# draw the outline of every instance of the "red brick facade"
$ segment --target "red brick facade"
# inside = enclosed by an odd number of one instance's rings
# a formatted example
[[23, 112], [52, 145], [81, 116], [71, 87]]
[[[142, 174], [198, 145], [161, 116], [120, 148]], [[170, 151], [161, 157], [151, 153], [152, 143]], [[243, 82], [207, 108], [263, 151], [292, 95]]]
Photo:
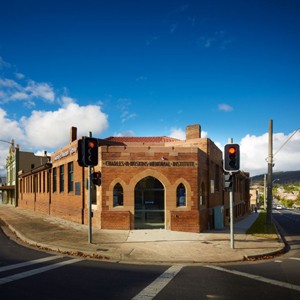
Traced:
[[[94, 167], [94, 171], [102, 171], [102, 184], [98, 187], [93, 187], [91, 194], [93, 199], [93, 226], [105, 229], [120, 229], [126, 230], [139, 228], [137, 224], [159, 224], [160, 228], [179, 231], [200, 232], [209, 228], [214, 228], [214, 207], [224, 207], [223, 225], [227, 223], [228, 206], [228, 196], [222, 189], [222, 152], [210, 139], [201, 138], [200, 125], [187, 126], [187, 140], [181, 141], [165, 137], [115, 138], [111, 137], [105, 140], [99, 140], [99, 164]], [[33, 173], [23, 174], [19, 179], [20, 190], [19, 205], [28, 209], [40, 211], [75, 222], [84, 224], [88, 224], [88, 191], [86, 187], [87, 175], [87, 168], [80, 167], [77, 162], [78, 157], [77, 140], [73, 128], [70, 144], [52, 154], [51, 159], [53, 167]], [[249, 211], [249, 190], [247, 173], [240, 173], [236, 178], [235, 206], [236, 218], [243, 215]]]

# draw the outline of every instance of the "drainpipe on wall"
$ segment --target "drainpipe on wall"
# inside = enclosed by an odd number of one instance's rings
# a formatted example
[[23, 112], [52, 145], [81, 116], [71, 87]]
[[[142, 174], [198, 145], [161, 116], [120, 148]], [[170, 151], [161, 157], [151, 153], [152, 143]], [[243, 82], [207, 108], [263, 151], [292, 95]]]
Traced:
[[19, 147], [18, 144], [15, 148], [15, 172], [14, 176], [15, 178], [15, 182], [14, 199], [15, 197], [14, 206], [17, 207], [18, 205], [18, 190], [19, 192], [18, 183], [18, 179], [19, 163]]

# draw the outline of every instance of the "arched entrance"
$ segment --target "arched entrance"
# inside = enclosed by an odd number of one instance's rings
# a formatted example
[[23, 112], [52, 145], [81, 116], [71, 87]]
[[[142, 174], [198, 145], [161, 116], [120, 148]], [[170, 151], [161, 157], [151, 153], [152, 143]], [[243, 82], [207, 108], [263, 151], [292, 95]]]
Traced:
[[135, 229], [156, 229], [165, 228], [165, 214], [164, 187], [161, 182], [152, 176], [148, 176], [138, 182], [135, 188], [135, 203], [134, 226]]

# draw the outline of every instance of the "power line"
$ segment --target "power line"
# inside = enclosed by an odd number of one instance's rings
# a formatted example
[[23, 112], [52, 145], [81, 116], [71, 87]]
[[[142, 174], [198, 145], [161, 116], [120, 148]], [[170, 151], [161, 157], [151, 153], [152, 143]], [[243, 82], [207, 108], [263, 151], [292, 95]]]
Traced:
[[298, 130], [300, 130], [300, 128], [298, 128], [298, 129], [293, 132], [293, 133], [283, 144], [276, 152], [273, 156], [273, 157], [286, 145], [291, 138], [295, 135]]

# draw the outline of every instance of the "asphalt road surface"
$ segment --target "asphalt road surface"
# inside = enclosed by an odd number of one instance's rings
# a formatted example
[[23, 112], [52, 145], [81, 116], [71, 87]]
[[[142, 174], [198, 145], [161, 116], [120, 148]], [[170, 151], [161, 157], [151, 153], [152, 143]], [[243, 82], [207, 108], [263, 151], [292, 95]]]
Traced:
[[267, 260], [232, 264], [216, 265], [141, 265], [108, 263], [74, 257], [61, 256], [57, 254], [38, 251], [18, 244], [8, 238], [0, 230], [0, 291], [1, 299], [73, 299], [137, 299], [218, 299], [300, 299], [300, 214], [296, 211], [283, 210], [273, 212], [274, 220], [278, 223], [288, 242], [290, 249], [286, 254]]

